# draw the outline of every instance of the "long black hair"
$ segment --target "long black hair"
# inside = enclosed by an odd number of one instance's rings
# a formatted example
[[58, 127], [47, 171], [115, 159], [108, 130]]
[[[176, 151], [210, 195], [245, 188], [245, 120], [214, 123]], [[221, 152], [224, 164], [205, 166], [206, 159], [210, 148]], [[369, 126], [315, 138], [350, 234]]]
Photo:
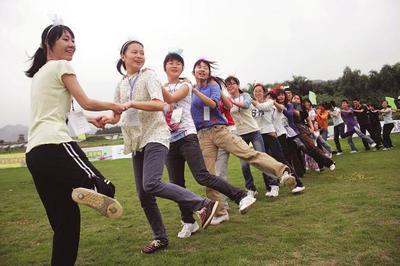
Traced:
[[[130, 40], [132, 41], [128, 41], [123, 44], [120, 50], [120, 56], [122, 56], [124, 55], [126, 51], [129, 46], [130, 45], [134, 43], [138, 44], [144, 48], [144, 46], [141, 42], [134, 40]], [[120, 58], [117, 63], [116, 67], [118, 72], [122, 75], [124, 76], [125, 75], [121, 70], [121, 65], [126, 71], [126, 67], [125, 64], [122, 59], [123, 58]]]
[[68, 32], [74, 39], [74, 34], [70, 28], [64, 25], [48, 25], [42, 33], [40, 47], [36, 51], [34, 55], [29, 59], [33, 61], [29, 69], [25, 71], [25, 75], [31, 78], [35, 75], [38, 71], [47, 61], [47, 51], [48, 47], [51, 51], [57, 39], [60, 39], [64, 32]]
[[197, 60], [194, 65], [193, 68], [192, 72], [194, 75], [195, 71], [195, 68], [202, 63], [206, 64], [209, 70], [209, 76], [207, 82], [208, 83], [212, 81], [213, 81], [217, 82], [220, 88], [222, 88], [222, 86], [226, 86], [224, 80], [224, 79], [212, 75], [211, 72], [212, 69], [216, 69], [217, 62], [201, 58], [202, 59]]

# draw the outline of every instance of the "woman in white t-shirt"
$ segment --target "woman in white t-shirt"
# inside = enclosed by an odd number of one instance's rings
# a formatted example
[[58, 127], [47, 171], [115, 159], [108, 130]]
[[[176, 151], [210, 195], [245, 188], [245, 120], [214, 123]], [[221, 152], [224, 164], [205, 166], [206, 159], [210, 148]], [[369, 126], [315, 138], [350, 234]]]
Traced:
[[[305, 188], [298, 174], [294, 170], [293, 166], [285, 157], [283, 147], [287, 148], [286, 138], [286, 131], [283, 125], [283, 120], [282, 122], [284, 105], [279, 104], [275, 99], [276, 95], [273, 91], [269, 92], [266, 89], [262, 84], [258, 83], [254, 85], [253, 93], [255, 100], [251, 101], [253, 105], [252, 110], [252, 115], [259, 126], [261, 135], [263, 139], [266, 152], [278, 161], [287, 165], [291, 168], [296, 181], [296, 187], [292, 189], [292, 193], [298, 193], [304, 191]], [[265, 194], [269, 197], [275, 197], [273, 188]], [[280, 136], [285, 134], [285, 135], [281, 141], [284, 141], [284, 146], [282, 147], [278, 138]]]
[[[209, 225], [214, 215], [219, 201], [213, 201], [199, 196], [178, 185], [171, 183], [164, 183], [162, 179], [164, 166], [168, 153], [170, 138], [170, 134], [163, 111], [167, 111], [168, 105], [163, 102], [162, 86], [153, 70], [142, 70], [145, 60], [144, 47], [141, 42], [135, 40], [125, 42], [122, 46], [120, 52], [121, 57], [117, 64], [117, 69], [123, 77], [115, 90], [115, 101], [123, 104], [129, 109], [121, 116], [114, 113], [113, 117], [109, 117], [105, 122], [110, 123], [116, 123], [122, 118], [122, 130], [124, 141], [125, 153], [132, 153], [134, 175], [137, 193], [143, 209], [153, 232], [153, 241], [143, 247], [142, 252], [147, 253], [153, 253], [168, 246], [168, 239], [155, 196], [172, 200], [192, 212], [198, 211], [202, 224], [203, 230]], [[122, 67], [127, 73], [121, 72]]]
[[[236, 132], [247, 144], [251, 143], [256, 151], [262, 152], [266, 153], [263, 137], [261, 135], [259, 126], [253, 116], [251, 107], [252, 103], [252, 99], [250, 95], [240, 89], [240, 83], [239, 79], [233, 76], [229, 76], [225, 80], [229, 94], [230, 93], [233, 106], [230, 111], [236, 126]], [[254, 179], [250, 169], [250, 164], [246, 161], [241, 159], [241, 167], [242, 173], [245, 179], [245, 185], [251, 195], [258, 194], [257, 189], [254, 183]], [[264, 194], [268, 197], [277, 197], [279, 194], [279, 181], [271, 175], [266, 173], [262, 173], [267, 192]]]
[[[71, 115], [67, 116], [71, 108], [72, 96], [82, 108], [92, 111], [111, 110], [119, 114], [126, 109], [123, 105], [89, 99], [78, 83], [75, 72], [69, 62], [73, 57], [75, 51], [74, 34], [69, 27], [57, 24], [46, 27], [42, 34], [40, 46], [33, 57], [32, 66], [25, 72], [28, 77], [32, 78], [31, 91], [31, 117], [26, 154], [26, 163], [35, 183], [36, 189], [45, 208], [50, 224], [54, 232], [51, 265], [73, 265], [76, 260], [78, 249], [80, 230], [80, 211], [76, 202], [85, 204], [96, 209], [105, 216], [116, 218], [122, 215], [122, 207], [114, 198], [115, 188], [111, 182], [103, 177], [101, 173], [93, 166], [75, 141], [71, 138], [66, 121], [68, 118], [71, 123], [86, 123], [85, 119], [80, 112], [71, 112]], [[102, 117], [88, 118], [89, 122], [98, 127], [104, 126], [101, 122]]]
[[379, 112], [381, 113], [384, 120], [384, 122], [382, 134], [382, 138], [384, 146], [383, 150], [387, 150], [392, 148], [393, 146], [390, 136], [391, 131], [394, 127], [394, 122], [392, 116], [393, 111], [391, 107], [385, 99], [383, 102], [382, 100], [382, 108]]
[[[167, 158], [167, 167], [171, 182], [180, 186], [185, 187], [185, 162], [188, 164], [193, 176], [198, 183], [204, 186], [209, 187], [227, 196], [239, 205], [241, 211], [250, 207], [253, 202], [249, 197], [246, 192], [229, 184], [226, 180], [209, 173], [206, 167], [200, 146], [195, 126], [191, 114], [191, 94], [192, 86], [187, 82], [180, 81], [179, 78], [183, 70], [184, 64], [184, 60], [179, 54], [173, 53], [169, 53], [164, 60], [164, 69], [168, 78], [168, 82], [167, 86], [163, 88], [163, 94], [165, 101], [173, 106], [173, 111], [167, 115], [167, 121], [170, 127], [171, 134], [170, 149]], [[182, 230], [178, 233], [178, 237], [183, 238], [190, 237], [192, 233], [196, 232], [199, 228], [193, 217], [193, 211], [180, 205], [182, 224]], [[216, 221], [214, 216], [213, 221]]]

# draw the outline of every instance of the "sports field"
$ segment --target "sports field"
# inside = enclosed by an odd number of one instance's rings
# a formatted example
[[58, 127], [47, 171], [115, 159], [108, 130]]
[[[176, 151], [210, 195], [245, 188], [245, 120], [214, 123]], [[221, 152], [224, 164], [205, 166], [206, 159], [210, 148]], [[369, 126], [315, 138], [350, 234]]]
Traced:
[[[117, 187], [116, 196], [124, 207], [124, 216], [118, 220], [110, 220], [100, 216], [91, 209], [81, 205], [82, 218], [80, 246], [77, 265], [285, 265], [400, 265], [400, 134], [391, 134], [395, 148], [389, 151], [364, 152], [359, 139], [355, 143], [361, 152], [350, 155], [347, 149], [343, 155], [334, 157], [337, 167], [335, 171], [307, 172], [304, 182], [306, 189], [304, 194], [293, 196], [287, 188], [282, 188], [279, 199], [264, 198], [265, 189], [259, 172], [254, 169], [253, 173], [260, 192], [255, 205], [245, 216], [241, 216], [236, 205], [230, 201], [230, 222], [217, 226], [210, 226], [206, 231], [202, 231], [187, 239], [180, 239], [175, 236], [180, 229], [179, 211], [175, 203], [163, 199], [158, 200], [170, 238], [169, 248], [156, 254], [146, 255], [140, 252], [141, 247], [151, 239], [151, 232], [136, 196], [130, 160], [101, 161], [94, 163]], [[0, 265], [44, 265], [50, 262], [52, 233], [43, 207], [35, 190], [31, 176], [26, 168], [0, 170], [0, 223]], [[242, 188], [244, 183], [240, 169], [239, 159], [231, 156], [229, 168], [229, 180]], [[187, 187], [203, 196], [206, 190], [197, 184], [187, 170]], [[348, 148], [344, 141], [341, 146]], [[168, 178], [165, 171], [164, 180]]]

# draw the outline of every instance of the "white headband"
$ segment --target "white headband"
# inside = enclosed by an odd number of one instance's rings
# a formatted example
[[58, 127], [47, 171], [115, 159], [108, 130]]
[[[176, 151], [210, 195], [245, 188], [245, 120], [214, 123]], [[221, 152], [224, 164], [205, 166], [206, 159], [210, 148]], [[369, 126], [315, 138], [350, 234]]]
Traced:
[[45, 38], [44, 42], [46, 45], [48, 37], [50, 32], [52, 32], [50, 31], [56, 27], [56, 26], [63, 25], [63, 21], [61, 17], [60, 17], [55, 14], [49, 14], [49, 17], [52, 22], [52, 26], [48, 31]]

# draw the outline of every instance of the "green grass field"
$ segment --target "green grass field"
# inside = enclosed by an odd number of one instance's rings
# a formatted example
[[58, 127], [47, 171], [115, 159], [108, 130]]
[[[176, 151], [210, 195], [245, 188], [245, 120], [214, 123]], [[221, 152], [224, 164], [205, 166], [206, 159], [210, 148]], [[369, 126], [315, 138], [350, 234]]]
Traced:
[[[81, 205], [82, 221], [78, 265], [285, 265], [400, 265], [400, 133], [391, 137], [397, 147], [389, 151], [363, 152], [351, 154], [346, 150], [344, 155], [335, 158], [337, 165], [336, 171], [308, 172], [304, 178], [306, 189], [304, 194], [295, 196], [283, 187], [279, 198], [272, 200], [264, 197], [265, 190], [259, 172], [254, 169], [253, 173], [260, 192], [257, 202], [247, 215], [241, 216], [236, 205], [230, 201], [230, 222], [217, 226], [211, 226], [188, 239], [180, 239], [175, 236], [180, 229], [179, 211], [175, 203], [167, 200], [158, 200], [169, 235], [170, 245], [167, 250], [151, 255], [141, 254], [140, 249], [151, 237], [151, 232], [136, 196], [130, 159], [95, 162], [96, 167], [117, 186], [117, 197], [124, 206], [124, 216], [118, 220], [110, 220], [100, 216], [91, 209]], [[52, 233], [43, 207], [35, 190], [31, 176], [26, 168], [0, 170], [0, 222], [0, 265], [46, 265], [50, 262]], [[231, 156], [229, 178], [233, 184], [242, 187], [244, 183], [240, 169], [239, 159]], [[203, 195], [206, 189], [196, 184], [189, 171], [186, 172], [188, 189]], [[361, 152], [362, 146], [357, 139], [356, 144]], [[348, 148], [347, 144], [343, 141], [343, 147]], [[168, 180], [165, 172], [164, 179]]]

